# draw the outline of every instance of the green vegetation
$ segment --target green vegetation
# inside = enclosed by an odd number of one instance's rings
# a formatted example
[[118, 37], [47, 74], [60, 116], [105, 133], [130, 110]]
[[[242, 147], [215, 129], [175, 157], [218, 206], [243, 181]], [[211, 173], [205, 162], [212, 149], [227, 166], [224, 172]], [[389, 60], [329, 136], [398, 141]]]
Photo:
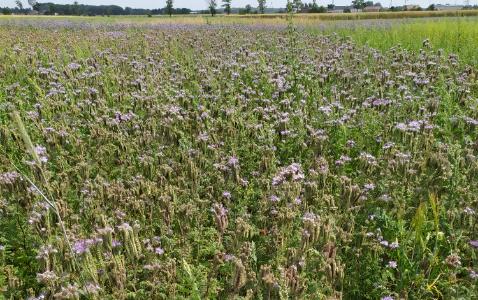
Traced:
[[[478, 96], [476, 60], [477, 18], [330, 21], [310, 26], [293, 26], [303, 20], [289, 13], [287, 20], [214, 16], [150, 18], [142, 17], [0, 18], [0, 299], [353, 299], [473, 299], [478, 297], [478, 240], [475, 220], [478, 212]], [[236, 24], [250, 20], [269, 23], [250, 25]]]
[[[462, 61], [468, 64], [474, 64], [478, 57], [476, 50], [478, 46], [478, 18], [472, 17], [437, 18], [417, 19], [413, 18], [392, 20], [385, 19], [357, 20], [355, 16], [350, 20], [343, 21], [329, 20], [319, 21], [302, 17], [307, 15], [294, 15], [294, 23], [301, 25], [310, 25], [305, 30], [320, 34], [331, 34], [336, 33], [343, 37], [351, 37], [356, 44], [367, 45], [386, 52], [392, 47], [401, 44], [403, 48], [415, 51], [422, 49], [422, 41], [428, 38], [435, 49], [443, 49], [445, 54], [453, 53], [458, 55]], [[70, 22], [109, 23], [147, 23], [156, 24], [160, 23], [185, 24], [241, 24], [288, 25], [285, 17], [273, 18], [230, 16], [217, 16], [213, 18], [204, 15], [188, 16], [174, 16], [170, 18], [158, 17], [152, 19], [144, 16], [112, 16], [108, 18], [104, 17], [51, 17], [35, 16], [24, 18], [28, 20], [66, 20]], [[8, 21], [18, 19], [18, 16], [0, 16], [0, 20]], [[404, 12], [404, 14], [416, 15], [423, 12]], [[390, 13], [376, 13], [380, 14], [395, 15]], [[377, 15], [374, 13], [368, 13], [365, 15]]]
[[351, 21], [348, 23], [332, 23], [328, 26], [317, 29], [309, 29], [319, 34], [331, 34], [336, 33], [343, 37], [350, 36], [354, 42], [360, 45], [367, 45], [371, 47], [385, 51], [389, 51], [393, 47], [400, 44], [402, 48], [417, 52], [423, 48], [423, 41], [428, 39], [435, 50], [441, 49], [447, 54], [453, 53], [458, 55], [461, 60], [468, 64], [476, 65], [478, 58], [478, 52], [474, 50], [478, 48], [478, 18], [454, 18], [416, 19], [403, 20]]

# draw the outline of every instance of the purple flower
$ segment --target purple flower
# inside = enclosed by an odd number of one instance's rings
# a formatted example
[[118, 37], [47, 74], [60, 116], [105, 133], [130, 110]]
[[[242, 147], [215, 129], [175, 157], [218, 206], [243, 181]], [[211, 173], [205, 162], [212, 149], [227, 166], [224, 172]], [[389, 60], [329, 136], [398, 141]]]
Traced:
[[386, 149], [388, 149], [394, 146], [396, 144], [392, 142], [388, 142], [381, 148]]
[[96, 284], [91, 283], [89, 284], [85, 287], [88, 291], [89, 293], [94, 294], [98, 294], [98, 292], [102, 290], [100, 286]]
[[0, 251], [3, 251], [4, 250], [4, 246], [2, 245], [0, 245]]
[[76, 70], [80, 68], [82, 66], [76, 63], [72, 63], [70, 64], [66, 67], [72, 70]]
[[385, 296], [387, 297], [383, 297], [379, 300], [394, 300], [394, 298], [389, 296]]
[[75, 244], [72, 248], [72, 249], [76, 254], [80, 254], [85, 252], [89, 252], [88, 244], [87, 240], [83, 240], [75, 243]]
[[352, 140], [348, 140], [346, 144], [346, 148], [347, 147], [353, 148], [355, 143], [356, 142]]
[[274, 177], [273, 178], [272, 186], [275, 186], [283, 183], [290, 180], [300, 180], [305, 178], [304, 174], [302, 173], [301, 164], [297, 163], [292, 163], [292, 164], [288, 166], [276, 176]]
[[156, 248], [155, 249], [155, 253], [159, 255], [160, 255], [164, 254], [164, 250], [162, 248], [158, 247]]
[[274, 202], [279, 202], [280, 200], [277, 196], [273, 195], [271, 197], [270, 195], [269, 201]]
[[392, 248], [398, 249], [399, 248], [399, 244], [396, 242], [392, 242], [388, 245]]
[[313, 213], [306, 211], [308, 212], [305, 212], [303, 217], [302, 219], [304, 223], [308, 223], [313, 225], [315, 227], [318, 223], [319, 220], [320, 222], [320, 216], [316, 215]]
[[474, 246], [475, 247], [478, 249], [478, 240], [476, 241], [470, 241], [470, 245]]
[[113, 247], [116, 247], [121, 245], [121, 242], [114, 240], [113, 243]]
[[[56, 253], [58, 252], [57, 249], [53, 248], [50, 243], [50, 245], [45, 246], [41, 246], [40, 249], [39, 254], [35, 257], [38, 259], [42, 259], [40, 258], [47, 259], [48, 259], [50, 253]], [[73, 248], [74, 250], [74, 247]]]
[[473, 270], [471, 270], [470, 276], [473, 280], [474, 279], [478, 278], [478, 274]]
[[375, 189], [375, 185], [373, 184], [365, 184], [364, 186], [365, 190], [373, 190]]
[[389, 263], [385, 266], [388, 268], [395, 268], [399, 265], [394, 261], [389, 261]]
[[231, 165], [237, 165], [239, 162], [240, 161], [236, 158], [232, 156], [231, 157], [228, 162], [230, 166]]
[[230, 199], [231, 193], [229, 191], [225, 191], [224, 190], [223, 195], [226, 199]]
[[226, 254], [225, 257], [226, 262], [228, 262], [230, 260], [235, 258], [235, 256], [234, 255]]
[[46, 148], [42, 146], [37, 144], [35, 148], [35, 152], [36, 151], [38, 155], [42, 155], [47, 153], [46, 150]]
[[228, 209], [224, 208], [223, 204], [222, 203], [220, 204], [215, 203], [212, 205], [211, 212], [213, 212], [217, 219], [218, 219], [221, 217], [226, 215], [228, 211]]
[[43, 273], [37, 273], [37, 280], [39, 283], [52, 282], [57, 280], [60, 278], [52, 271], [47, 271]]

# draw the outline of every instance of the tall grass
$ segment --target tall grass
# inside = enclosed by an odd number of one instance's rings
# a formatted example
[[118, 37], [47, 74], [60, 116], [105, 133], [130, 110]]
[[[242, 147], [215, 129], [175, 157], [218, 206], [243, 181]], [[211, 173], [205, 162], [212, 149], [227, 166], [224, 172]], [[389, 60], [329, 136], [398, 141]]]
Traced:
[[420, 20], [422, 19], [397, 20], [391, 21], [387, 20], [365, 21], [349, 21], [341, 23], [331, 23], [330, 25], [316, 28], [310, 26], [309, 29], [317, 34], [331, 34], [336, 33], [343, 37], [351, 37], [354, 42], [360, 45], [366, 45], [384, 51], [388, 51], [392, 48], [400, 44], [402, 48], [417, 52], [426, 47], [422, 44], [424, 40], [429, 40], [429, 47], [433, 47], [434, 50], [442, 49], [445, 55], [452, 53], [458, 55], [463, 62], [470, 64], [475, 64], [478, 59], [478, 23], [478, 18], [437, 18]]

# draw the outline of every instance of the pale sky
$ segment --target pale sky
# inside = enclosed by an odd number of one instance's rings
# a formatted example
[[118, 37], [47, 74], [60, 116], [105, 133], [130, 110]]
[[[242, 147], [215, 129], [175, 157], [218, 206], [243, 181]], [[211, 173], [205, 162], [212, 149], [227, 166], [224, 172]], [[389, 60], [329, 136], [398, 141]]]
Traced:
[[[144, 8], [148, 9], [161, 8], [165, 6], [166, 0], [138, 0], [134, 1], [126, 0], [78, 0], [79, 4], [100, 5], [118, 5], [124, 7], [129, 6], [133, 8]], [[206, 9], [207, 5], [205, 0], [174, 0], [174, 7], [179, 8], [188, 8], [195, 10]], [[406, 0], [407, 4], [418, 4], [425, 8], [432, 3], [439, 4], [455, 4], [462, 5], [464, 0]], [[232, 0], [231, 7], [245, 7], [248, 3], [253, 7], [257, 7], [257, 0]], [[285, 7], [287, 0], [267, 0], [267, 7], [279, 8], [280, 7]], [[56, 4], [72, 4], [75, 0], [38, 0], [38, 2], [43, 3], [52, 2]], [[0, 0], [0, 7], [6, 6], [11, 7], [15, 7], [15, 0]], [[335, 0], [335, 5], [349, 5], [352, 0]], [[399, 6], [405, 4], [405, 0], [392, 0], [392, 6]], [[381, 2], [382, 5], [386, 7], [390, 6], [390, 0], [372, 0], [375, 2]], [[325, 6], [330, 3], [332, 3], [332, 0], [318, 0], [317, 3]], [[25, 8], [29, 6], [27, 0], [21, 0]], [[478, 4], [478, 0], [470, 0], [470, 5]], [[217, 0], [218, 8], [222, 5], [222, 0]], [[312, 2], [312, 0], [302, 0], [303, 3], [307, 3]]]

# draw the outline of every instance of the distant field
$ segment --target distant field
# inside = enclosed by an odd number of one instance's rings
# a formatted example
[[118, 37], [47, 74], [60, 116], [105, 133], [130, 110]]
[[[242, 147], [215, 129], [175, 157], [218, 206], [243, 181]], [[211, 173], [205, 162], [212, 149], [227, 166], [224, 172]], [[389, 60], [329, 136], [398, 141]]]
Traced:
[[[392, 12], [384, 12], [370, 13], [366, 12], [362, 13], [341, 13], [319, 14], [298, 14], [294, 15], [296, 25], [297, 24], [316, 24], [321, 21], [352, 20], [384, 19], [415, 18], [446, 17], [478, 16], [478, 10], [470, 10], [466, 11], [460, 10], [458, 11], [414, 11]], [[273, 20], [276, 22], [286, 22], [287, 16], [286, 14], [266, 14], [264, 15], [254, 15], [234, 16], [229, 18], [234, 20], [231, 22], [241, 22], [244, 20], [248, 20], [248, 22], [257, 22], [264, 19]]]
[[[295, 25], [306, 26], [306, 30], [320, 34], [330, 34], [335, 33], [343, 37], [351, 37], [356, 44], [363, 45], [368, 45], [379, 50], [386, 51], [400, 43], [404, 49], [418, 51], [423, 47], [422, 43], [425, 39], [429, 39], [431, 47], [443, 50], [446, 55], [451, 53], [459, 55], [463, 63], [474, 64], [478, 59], [478, 18], [469, 16], [477, 13], [478, 11], [463, 11], [425, 12], [368, 13], [352, 14], [294, 14], [293, 21]], [[140, 23], [162, 24], [166, 23], [183, 24], [212, 24], [263, 25], [270, 25], [287, 26], [286, 14], [231, 16], [219, 15], [212, 17], [205, 15], [147, 17], [143, 16], [115, 16], [107, 17], [97, 16], [93, 17], [73, 16], [0, 16], [0, 21], [13, 21], [24, 20], [28, 22], [32, 20], [59, 21], [98, 23]], [[445, 15], [454, 17], [438, 17]], [[400, 19], [390, 19], [396, 16]], [[341, 20], [339, 18], [350, 18]]]
[[[244, 15], [215, 15], [214, 17], [204, 15], [174, 15], [171, 17], [164, 15], [158, 17], [154, 16], [150, 18], [141, 15], [127, 16], [97, 16], [93, 17], [79, 16], [0, 16], [0, 19], [22, 18], [35, 19], [52, 19], [65, 18], [90, 22], [104, 22], [108, 23], [121, 22], [175, 23], [182, 24], [246, 24], [250, 25], [255, 24], [263, 24], [286, 25], [288, 14], [282, 14]], [[405, 11], [401, 12], [355, 13], [306, 14], [294, 14], [294, 23], [297, 25], [314, 25], [329, 21], [358, 20], [381, 19], [425, 18], [444, 17], [467, 17], [478, 16], [478, 10], [458, 10], [456, 11]]]

